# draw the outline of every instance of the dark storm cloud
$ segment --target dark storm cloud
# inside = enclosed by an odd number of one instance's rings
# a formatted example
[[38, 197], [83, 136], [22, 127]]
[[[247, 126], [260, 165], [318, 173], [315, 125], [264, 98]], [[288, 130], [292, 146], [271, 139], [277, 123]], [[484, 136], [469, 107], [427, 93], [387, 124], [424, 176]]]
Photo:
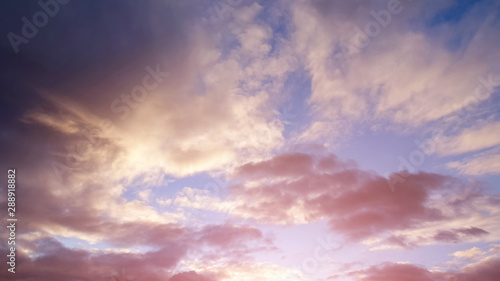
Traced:
[[186, 49], [187, 35], [183, 27], [196, 9], [187, 10], [188, 4], [179, 4], [174, 1], [112, 1], [71, 1], [66, 4], [59, 4], [57, 11], [53, 17], [49, 17], [47, 24], [39, 28], [35, 35], [25, 44], [20, 44], [17, 55], [7, 35], [12, 32], [22, 37], [23, 17], [33, 23], [33, 15], [43, 10], [37, 1], [21, 1], [4, 3], [0, 13], [3, 23], [0, 27], [2, 38], [0, 42], [0, 84], [2, 91], [0, 98], [1, 109], [0, 113], [2, 165], [19, 166], [31, 165], [34, 161], [47, 157], [46, 152], [52, 150], [51, 146], [59, 147], [58, 136], [52, 132], [20, 122], [27, 110], [35, 108], [44, 108], [44, 110], [56, 110], [45, 99], [40, 96], [40, 92], [56, 93], [76, 100], [85, 106], [91, 107], [93, 112], [103, 116], [110, 116], [110, 102], [122, 92], [128, 90], [145, 76], [145, 66], [151, 65], [153, 69], [157, 64], [163, 69], [171, 68], [182, 56], [182, 50]]

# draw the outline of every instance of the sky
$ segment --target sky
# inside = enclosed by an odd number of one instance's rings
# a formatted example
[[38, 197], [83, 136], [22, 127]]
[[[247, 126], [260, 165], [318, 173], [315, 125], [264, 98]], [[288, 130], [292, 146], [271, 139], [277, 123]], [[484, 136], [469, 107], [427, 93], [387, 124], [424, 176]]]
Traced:
[[[468, 1], [451, 0], [433, 1], [390, 0], [372, 1], [294, 0], [259, 1], [249, 0], [99, 0], [2, 1], [1, 5], [0, 78], [0, 149], [2, 222], [0, 280], [49, 281], [304, 281], [500, 281], [500, 2], [492, 0]], [[15, 217], [15, 245], [9, 243], [11, 218]], [[15, 170], [15, 190], [8, 189], [11, 179], [9, 170]], [[15, 196], [15, 214], [10, 216], [7, 208]]]

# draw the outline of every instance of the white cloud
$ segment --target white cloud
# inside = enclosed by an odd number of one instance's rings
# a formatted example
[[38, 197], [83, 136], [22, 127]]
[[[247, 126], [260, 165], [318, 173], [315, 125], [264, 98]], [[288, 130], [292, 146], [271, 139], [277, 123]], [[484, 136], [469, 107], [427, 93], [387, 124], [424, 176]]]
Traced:
[[495, 153], [490, 150], [485, 153], [482, 153], [466, 159], [459, 161], [455, 161], [447, 163], [447, 167], [457, 170], [462, 174], [473, 175], [498, 174], [500, 173], [500, 153]]
[[500, 122], [491, 122], [486, 124], [480, 124], [476, 127], [469, 128], [462, 131], [459, 135], [453, 136], [443, 136], [435, 138], [436, 148], [436, 153], [442, 156], [455, 155], [471, 152], [496, 146], [500, 144]]
[[[490, 96], [484, 93], [499, 85], [500, 81], [496, 81], [486, 90], [478, 78], [487, 76], [493, 72], [496, 66], [491, 56], [500, 56], [500, 52], [485, 45], [484, 36], [499, 41], [500, 37], [487, 22], [478, 28], [477, 35], [459, 52], [451, 52], [443, 39], [430, 38], [425, 32], [409, 28], [408, 21], [422, 7], [417, 3], [403, 3], [404, 8], [401, 13], [393, 14], [390, 22], [387, 27], [381, 29], [379, 35], [373, 37], [367, 46], [360, 48], [353, 54], [342, 51], [342, 44], [359, 35], [354, 27], [374, 21], [369, 10], [378, 11], [375, 6], [333, 3], [329, 4], [318, 2], [323, 4], [301, 3], [296, 5], [292, 12], [296, 29], [293, 35], [295, 39], [297, 51], [303, 58], [312, 80], [312, 92], [309, 101], [315, 118], [304, 132], [302, 138], [332, 141], [345, 134], [334, 134], [344, 128], [352, 127], [356, 124], [385, 120], [391, 124], [414, 128], [442, 118], [475, 102], [482, 102]], [[479, 88], [482, 98], [478, 100], [475, 96]], [[318, 124], [329, 129], [318, 131]], [[475, 19], [465, 16], [464, 23]], [[488, 56], [484, 53], [488, 48]]]
[[138, 197], [143, 201], [149, 201], [149, 197], [152, 191], [151, 189], [147, 189], [142, 191], [141, 190], [138, 194]]

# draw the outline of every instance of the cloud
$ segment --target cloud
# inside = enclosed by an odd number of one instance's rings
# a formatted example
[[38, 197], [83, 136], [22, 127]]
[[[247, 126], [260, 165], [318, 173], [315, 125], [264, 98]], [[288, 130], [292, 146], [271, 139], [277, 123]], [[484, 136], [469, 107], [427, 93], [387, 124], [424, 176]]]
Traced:
[[[38, 125], [61, 134], [58, 138], [64, 139], [65, 146], [74, 147], [84, 146], [91, 151], [79, 153], [80, 164], [99, 153], [101, 157], [112, 157], [101, 154], [111, 151], [111, 147], [116, 150], [114, 171], [122, 176], [127, 170], [131, 179], [158, 169], [165, 174], [184, 176], [201, 172], [227, 169], [245, 161], [267, 157], [272, 150], [283, 146], [284, 123], [274, 113], [278, 105], [284, 99], [281, 93], [289, 73], [296, 69], [296, 61], [290, 43], [285, 38], [275, 37], [271, 28], [264, 23], [255, 20], [262, 7], [255, 3], [234, 10], [235, 24], [216, 32], [235, 39], [238, 43], [228, 50], [223, 50], [220, 46], [225, 38], [207, 36], [215, 31], [209, 26], [188, 23], [179, 32], [193, 41], [184, 47], [182, 56], [178, 55], [178, 50], [167, 50], [158, 63], [146, 64], [131, 63], [133, 77], [116, 78], [116, 84], [125, 85], [119, 88], [105, 87], [74, 90], [94, 99], [82, 99], [58, 90], [38, 90], [46, 100], [42, 106], [27, 109], [22, 120], [31, 127]], [[98, 147], [104, 142], [110, 146], [105, 149]], [[148, 88], [147, 84], [155, 81], [155, 87]], [[271, 42], [277, 46], [271, 51]], [[257, 45], [263, 47], [259, 49], [251, 47]], [[140, 88], [143, 93], [137, 94]]]
[[[180, 262], [194, 255], [201, 254], [214, 257], [223, 257], [227, 261], [244, 258], [248, 254], [256, 249], [251, 243], [261, 239], [261, 235], [258, 230], [250, 228], [240, 228], [228, 225], [212, 226], [200, 230], [186, 229], [173, 229], [168, 225], [153, 226], [145, 224], [134, 224], [112, 225], [101, 223], [97, 229], [107, 234], [107, 240], [112, 247], [117, 247], [115, 251], [97, 249], [93, 250], [73, 248], [67, 248], [53, 238], [36, 236], [31, 240], [19, 233], [16, 241], [23, 246], [23, 251], [17, 251], [17, 262], [22, 265], [22, 270], [16, 273], [19, 278], [29, 280], [68, 280], [72, 279], [109, 281], [113, 273], [126, 267], [128, 275], [151, 280], [165, 280]], [[134, 245], [144, 245], [153, 246], [151, 250], [138, 253], [126, 251], [119, 251], [121, 247], [134, 247]], [[213, 251], [201, 249], [209, 246]], [[2, 251], [8, 251], [3, 246]]]
[[[272, 249], [272, 243], [255, 228], [228, 224], [188, 227], [182, 213], [160, 211], [149, 204], [152, 188], [167, 188], [166, 175], [181, 176], [226, 169], [252, 159], [261, 159], [283, 144], [284, 125], [274, 113], [282, 98], [280, 94], [288, 73], [294, 69], [295, 60], [285, 38], [275, 41], [272, 29], [263, 22], [259, 23], [254, 19], [262, 9], [257, 3], [233, 10], [236, 22], [216, 36], [212, 26], [201, 23], [196, 10], [198, 3], [185, 1], [179, 6], [174, 0], [160, 3], [146, 2], [142, 3], [122, 2], [112, 9], [119, 14], [112, 17], [102, 14], [103, 4], [95, 2], [89, 3], [89, 10], [76, 4], [60, 14], [61, 18], [74, 17], [69, 25], [55, 23], [44, 30], [56, 37], [39, 36], [41, 45], [31, 44], [14, 59], [9, 59], [2, 69], [11, 69], [12, 93], [19, 98], [6, 100], [10, 113], [1, 112], [5, 132], [2, 136], [2, 167], [13, 165], [30, 177], [19, 178], [18, 204], [29, 208], [20, 208], [17, 214], [23, 218], [23, 228], [16, 233], [21, 237], [37, 233], [38, 237], [29, 241], [30, 247], [18, 261], [27, 265], [21, 278], [28, 280], [108, 280], [106, 276], [125, 267], [134, 275], [153, 281], [157, 274], [165, 281], [182, 258], [187, 260], [200, 256], [224, 256], [225, 262], [246, 257], [251, 252]], [[55, 237], [108, 247], [110, 251], [70, 249], [56, 241]], [[229, 50], [222, 46], [227, 35], [238, 41]], [[140, 253], [127, 253], [123, 250], [136, 247], [148, 250]], [[93, 42], [94, 50], [82, 50], [82, 42]], [[138, 199], [127, 198], [126, 193], [131, 191]], [[65, 45], [64, 50], [56, 51], [54, 45]], [[147, 88], [147, 94], [139, 94], [140, 87]], [[35, 53], [38, 59], [35, 63], [30, 57]], [[270, 43], [280, 47], [273, 51]], [[124, 23], [117, 28], [116, 21]]]
[[[308, 280], [308, 278], [301, 272], [297, 269], [284, 267], [274, 264], [249, 261], [237, 261], [221, 266], [221, 260], [213, 258], [209, 260], [197, 261], [191, 264], [186, 264], [185, 268], [205, 268], [208, 270], [203, 273], [209, 276], [213, 276], [214, 279], [219, 280], [236, 280], [249, 281], [263, 279], [279, 281], [299, 281]], [[189, 276], [195, 276], [195, 273], [190, 273]]]
[[440, 280], [433, 277], [432, 273], [424, 268], [423, 268], [409, 264], [386, 264], [384, 265], [370, 268], [364, 271], [360, 272], [361, 277], [357, 280], [370, 281], [390, 281], [394, 280], [403, 281], [435, 281]]
[[461, 271], [457, 272], [450, 271], [446, 272], [432, 270], [428, 270], [422, 267], [410, 264], [403, 264], [387, 263], [382, 265], [374, 266], [366, 270], [358, 272], [354, 274], [359, 276], [357, 280], [362, 281], [414, 281], [443, 281], [460, 280], [469, 281], [478, 280], [491, 281], [496, 280], [500, 274], [499, 266], [500, 264], [500, 260], [497, 256], [496, 258], [487, 259], [477, 263], [464, 267]]
[[147, 189], [142, 191], [141, 190], [138, 194], [138, 197], [142, 200], [147, 202], [149, 200], [149, 196], [150, 196], [152, 190], [151, 189]]
[[474, 258], [478, 256], [483, 255], [484, 253], [482, 250], [476, 247], [475, 247], [468, 250], [460, 251], [458, 251], [452, 254], [454, 257], [459, 258]]
[[[469, 106], [481, 104], [490, 97], [495, 87], [499, 85], [498, 80], [486, 87], [483, 82], [495, 72], [496, 66], [490, 58], [500, 56], [498, 50], [491, 49], [489, 40], [500, 41], [494, 20], [495, 12], [488, 12], [488, 17], [482, 16], [490, 4], [482, 3], [469, 10], [459, 19], [460, 24], [436, 27], [431, 34], [427, 24], [453, 4], [447, 3], [430, 7], [423, 2], [395, 1], [399, 6], [398, 13], [389, 13], [388, 2], [344, 3], [333, 1], [317, 1], [293, 5], [292, 16], [295, 28], [293, 35], [298, 54], [303, 58], [305, 67], [311, 75], [311, 96], [308, 101], [312, 108], [313, 119], [309, 126], [298, 139], [306, 141], [317, 140], [333, 144], [351, 131], [355, 124], [383, 124], [387, 128], [397, 128], [402, 131], [428, 124]], [[458, 50], [450, 50], [450, 41], [462, 39]], [[381, 25], [379, 16], [384, 13], [388, 14], [386, 23]], [[470, 38], [463, 34], [464, 30], [477, 32]]]
[[[19, 280], [38, 280], [42, 281], [57, 280], [86, 280], [106, 281], [113, 280], [117, 275], [122, 278], [135, 276], [149, 280], [165, 280], [165, 269], [171, 269], [179, 259], [180, 255], [178, 248], [162, 249], [158, 251], [151, 252], [146, 255], [142, 254], [106, 253], [101, 252], [93, 253], [83, 250], [66, 248], [58, 242], [53, 239], [43, 239], [35, 242], [36, 252], [36, 258], [31, 258], [18, 252], [17, 259], [18, 264], [22, 264], [22, 270], [17, 270], [15, 274]], [[9, 278], [9, 272], [5, 271], [0, 274], [5, 278]]]
[[386, 179], [372, 172], [359, 170], [354, 163], [342, 161], [330, 154], [285, 153], [264, 161], [246, 164], [237, 168], [234, 178], [242, 182], [229, 187], [229, 196], [224, 203], [232, 208], [211, 208], [238, 217], [247, 218], [271, 224], [304, 224], [325, 219], [333, 232], [345, 235], [348, 239], [357, 241], [375, 237], [388, 237], [387, 243], [406, 247], [439, 242], [452, 242], [487, 239], [491, 241], [498, 238], [498, 226], [490, 216], [483, 215], [485, 211], [496, 217], [498, 213], [495, 209], [493, 199], [483, 194], [481, 187], [447, 176], [422, 172], [415, 174], [404, 173], [399, 175], [405, 178], [395, 192], [389, 191]]
[[[132, 276], [140, 276], [149, 280], [164, 280], [168, 278], [177, 264], [183, 259], [188, 259], [198, 255], [220, 255], [230, 260], [234, 258], [242, 258], [255, 251], [266, 251], [272, 248], [272, 243], [264, 238], [260, 231], [251, 227], [241, 227], [229, 224], [207, 226], [203, 228], [191, 228], [182, 224], [182, 214], [164, 212], [160, 212], [143, 201], [127, 199], [123, 196], [126, 186], [132, 183], [126, 174], [122, 177], [114, 173], [112, 166], [116, 160], [110, 152], [107, 157], [89, 157], [87, 161], [93, 165], [74, 170], [66, 175], [63, 182], [58, 180], [50, 165], [22, 165], [22, 171], [31, 177], [19, 177], [17, 184], [23, 187], [17, 190], [18, 205], [30, 207], [18, 209], [17, 215], [23, 218], [23, 227], [17, 230], [18, 243], [22, 245], [18, 252], [18, 262], [24, 265], [23, 272], [16, 275], [27, 280], [98, 280], [109, 281], [112, 275], [124, 268]], [[99, 243], [94, 250], [79, 247], [71, 248], [56, 241], [55, 237], [72, 240], [77, 239], [89, 244]], [[104, 142], [91, 153], [95, 156], [110, 145]], [[139, 253], [125, 250], [131, 248], [142, 249]], [[6, 198], [2, 198], [1, 202], [6, 203]]]
[[449, 162], [446, 164], [448, 168], [454, 169], [462, 174], [471, 175], [475, 175], [498, 174], [500, 171], [500, 154], [499, 149], [495, 148], [496, 149], [491, 149], [484, 152], [473, 155], [462, 160]]
[[500, 122], [491, 122], [486, 124], [480, 124], [478, 127], [465, 129], [458, 136], [446, 136], [440, 137], [435, 140], [436, 144], [435, 152], [440, 155], [444, 156], [461, 154], [494, 147], [500, 144], [500, 137], [494, 133], [500, 130]]
[[191, 272], [185, 272], [177, 274], [173, 276], [168, 280], [170, 281], [214, 281], [214, 279], [201, 275], [193, 271], [189, 271]]

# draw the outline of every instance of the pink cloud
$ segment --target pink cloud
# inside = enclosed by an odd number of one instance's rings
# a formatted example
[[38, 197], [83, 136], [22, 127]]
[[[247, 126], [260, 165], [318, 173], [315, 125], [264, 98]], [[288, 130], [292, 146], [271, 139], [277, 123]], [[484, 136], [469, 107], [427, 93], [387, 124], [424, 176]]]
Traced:
[[440, 241], [452, 243], [456, 243], [461, 241], [463, 236], [483, 236], [488, 234], [488, 232], [480, 228], [474, 227], [470, 227], [468, 228], [464, 228], [442, 231], [438, 232], [434, 237], [435, 240]]
[[[371, 172], [358, 169], [355, 164], [338, 160], [334, 155], [320, 156], [301, 153], [291, 153], [280, 155], [265, 161], [243, 165], [237, 171], [235, 177], [247, 181], [243, 184], [238, 184], [230, 188], [230, 195], [238, 202], [247, 202], [237, 207], [235, 213], [243, 213], [268, 223], [295, 224], [327, 219], [332, 230], [343, 234], [348, 238], [354, 241], [393, 231], [415, 229], [425, 223], [451, 221], [464, 215], [462, 210], [481, 195], [481, 191], [472, 185], [448, 176], [422, 172], [414, 174], [404, 173], [404, 183], [398, 184], [398, 188], [394, 193], [389, 189], [386, 178]], [[458, 241], [462, 237], [477, 237], [489, 234], [486, 230], [473, 226], [463, 228], [445, 229], [434, 237], [435, 240], [449, 242]], [[407, 247], [414, 246], [414, 241], [405, 241], [402, 236], [393, 237], [386, 241]], [[452, 206], [450, 211], [437, 207], [439, 201]], [[443, 195], [451, 192], [457, 197], [449, 199]]]
[[[130, 276], [140, 276], [140, 280], [165, 281], [182, 259], [189, 259], [191, 254], [211, 255], [216, 259], [224, 257], [230, 260], [245, 257], [251, 252], [263, 250], [259, 245], [270, 245], [270, 241], [264, 240], [261, 231], [251, 227], [242, 227], [229, 224], [210, 225], [200, 229], [185, 226], [178, 223], [165, 223], [149, 221], [123, 221], [103, 216], [96, 205], [102, 198], [113, 198], [105, 193], [110, 191], [99, 185], [90, 184], [80, 193], [68, 187], [67, 194], [58, 193], [58, 185], [52, 186], [50, 181], [40, 180], [41, 184], [35, 185], [28, 181], [22, 181], [22, 187], [18, 191], [19, 204], [30, 208], [20, 208], [17, 214], [23, 219], [22, 227], [17, 230], [19, 249], [17, 253], [17, 267], [16, 277], [20, 280], [61, 281], [69, 280], [96, 281], [111, 281], [112, 275], [125, 269]], [[67, 248], [52, 237], [59, 236], [78, 238], [89, 242], [93, 240], [104, 242], [110, 246], [110, 251]], [[143, 253], [124, 252], [124, 250], [144, 246], [151, 250]], [[10, 277], [4, 271], [0, 275], [0, 279]], [[34, 173], [39, 180], [44, 178]], [[1, 247], [3, 253], [8, 249]], [[0, 260], [5, 262], [5, 257]]]
[[424, 268], [409, 264], [391, 264], [386, 264], [372, 267], [359, 273], [366, 274], [366, 277], [357, 279], [364, 281], [430, 281], [439, 281], [434, 278], [431, 272]]
[[260, 239], [263, 237], [261, 231], [255, 228], [249, 227], [236, 227], [229, 225], [211, 225], [202, 229], [201, 233], [200, 242], [215, 246], [223, 247], [228, 245], [241, 243], [243, 241], [247, 240], [247, 241]]
[[[166, 280], [165, 275], [165, 269], [171, 269], [176, 263], [182, 254], [178, 249], [172, 248], [164, 248], [147, 254], [115, 253], [92, 252], [80, 249], [71, 249], [65, 247], [57, 241], [49, 238], [36, 241], [37, 256], [32, 258], [18, 252], [17, 259], [17, 269], [15, 275], [16, 280], [59, 281], [71, 280], [94, 281], [110, 281], [119, 279], [129, 280], [133, 277], [138, 278], [135, 280], [142, 280], [161, 281]], [[3, 270], [0, 274], [0, 278], [8, 278], [4, 280], [12, 278], [11, 273]]]
[[[122, 235], [111, 236], [114, 240], [108, 241], [113, 245], [121, 245], [127, 248], [136, 245], [153, 245], [155, 249], [143, 253], [67, 248], [58, 241], [52, 238], [42, 238], [35, 240], [30, 240], [18, 238], [18, 242], [24, 251], [17, 251], [17, 269], [16, 276], [19, 280], [60, 281], [70, 280], [101, 281], [114, 281], [113, 274], [125, 274], [130, 277], [135, 276], [139, 280], [165, 281], [177, 266], [181, 260], [188, 259], [190, 254], [201, 254], [204, 260], [208, 259], [217, 260], [223, 257], [227, 259], [236, 261], [246, 257], [250, 252], [255, 251], [249, 243], [261, 241], [262, 235], [259, 230], [249, 227], [243, 228], [229, 225], [209, 226], [200, 230], [186, 229], [182, 232], [182, 236], [170, 237], [168, 228], [129, 224], [128, 226], [114, 225], [118, 229], [127, 229], [126, 240]], [[175, 274], [170, 280], [200, 280], [213, 281], [214, 279], [202, 276], [192, 272]], [[8, 271], [0, 273], [0, 278], [10, 276]], [[214, 250], [200, 249], [204, 246], [212, 247]], [[113, 228], [105, 228], [100, 231], [113, 231]], [[6, 247], [2, 246], [0, 250], [7, 253]], [[30, 252], [29, 257], [25, 251]], [[135, 236], [137, 240], [130, 238]], [[125, 269], [126, 273], [122, 273]]]
[[430, 271], [422, 267], [410, 264], [400, 264], [388, 263], [371, 267], [366, 270], [353, 273], [356, 274], [361, 274], [365, 276], [356, 279], [360, 281], [474, 281], [478, 280], [485, 281], [495, 281], [499, 279], [500, 275], [500, 259], [496, 258], [492, 259], [487, 259], [476, 264], [470, 265], [464, 268], [459, 272], [454, 272], [450, 271], [446, 272], [438, 271]]
[[191, 272], [185, 272], [177, 274], [173, 276], [168, 280], [170, 281], [214, 281], [214, 279], [201, 275], [193, 271], [189, 271]]

